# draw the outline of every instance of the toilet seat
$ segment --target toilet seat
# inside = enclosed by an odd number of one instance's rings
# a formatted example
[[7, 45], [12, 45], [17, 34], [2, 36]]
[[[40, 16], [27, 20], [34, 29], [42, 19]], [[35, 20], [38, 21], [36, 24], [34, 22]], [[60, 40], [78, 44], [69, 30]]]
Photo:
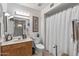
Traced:
[[40, 49], [44, 49], [44, 45], [42, 44], [36, 44], [36, 48]]

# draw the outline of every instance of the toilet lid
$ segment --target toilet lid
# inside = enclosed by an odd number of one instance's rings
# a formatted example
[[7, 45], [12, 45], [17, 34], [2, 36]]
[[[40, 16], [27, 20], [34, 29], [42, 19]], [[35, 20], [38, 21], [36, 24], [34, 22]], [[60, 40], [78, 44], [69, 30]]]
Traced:
[[40, 44], [36, 44], [36, 47], [39, 49], [44, 49], [44, 45]]

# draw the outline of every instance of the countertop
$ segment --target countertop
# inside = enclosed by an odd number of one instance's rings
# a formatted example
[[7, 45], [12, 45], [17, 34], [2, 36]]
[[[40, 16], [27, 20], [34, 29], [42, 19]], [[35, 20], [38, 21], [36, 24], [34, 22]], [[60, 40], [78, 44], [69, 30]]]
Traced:
[[14, 40], [6, 41], [1, 43], [1, 46], [9, 45], [18, 43], [31, 41], [33, 40], [30, 38], [26, 38], [26, 39]]

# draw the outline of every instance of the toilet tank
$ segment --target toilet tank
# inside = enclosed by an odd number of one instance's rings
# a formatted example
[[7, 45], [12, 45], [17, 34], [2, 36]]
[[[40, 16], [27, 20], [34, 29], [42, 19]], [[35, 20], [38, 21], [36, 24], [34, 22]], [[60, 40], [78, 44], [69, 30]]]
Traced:
[[34, 41], [36, 44], [40, 43], [40, 39], [39, 38], [35, 38]]

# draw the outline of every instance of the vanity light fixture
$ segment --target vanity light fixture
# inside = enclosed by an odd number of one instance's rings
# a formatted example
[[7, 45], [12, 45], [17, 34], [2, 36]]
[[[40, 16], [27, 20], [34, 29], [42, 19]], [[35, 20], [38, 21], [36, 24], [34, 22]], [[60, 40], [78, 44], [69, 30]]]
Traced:
[[15, 11], [16, 16], [17, 15], [24, 16], [28, 17], [26, 16], [30, 16], [30, 13], [29, 12], [25, 13], [27, 12]]
[[5, 11], [5, 16], [10, 16], [10, 14], [6, 12]]
[[22, 24], [19, 24], [16, 26], [21, 27], [22, 27]]

